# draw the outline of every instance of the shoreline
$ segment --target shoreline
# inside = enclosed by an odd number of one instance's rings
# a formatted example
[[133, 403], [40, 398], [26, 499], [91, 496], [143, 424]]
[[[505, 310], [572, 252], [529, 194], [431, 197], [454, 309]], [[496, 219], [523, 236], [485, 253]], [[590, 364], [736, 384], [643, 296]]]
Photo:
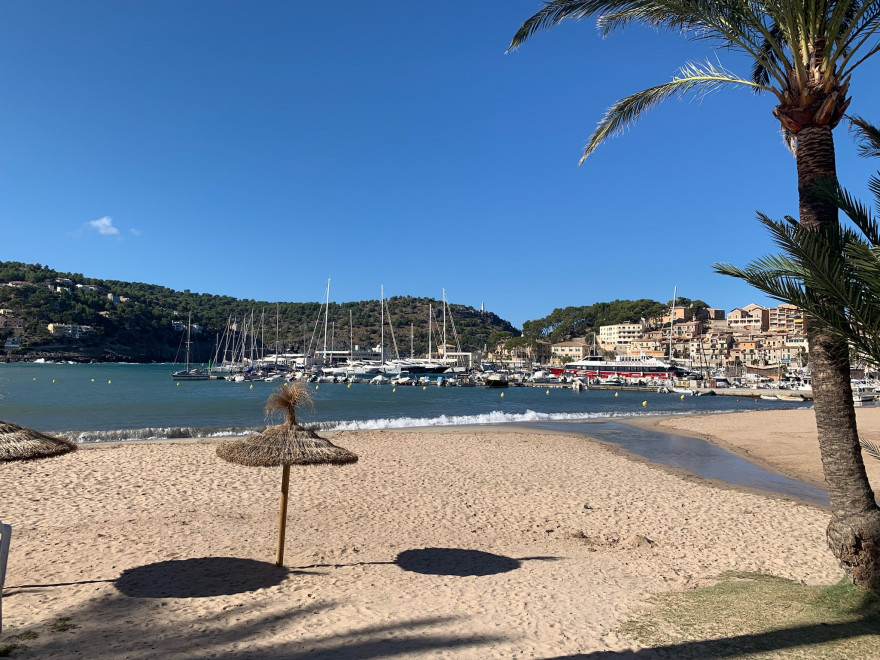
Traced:
[[[813, 409], [753, 411], [686, 416], [659, 416], [620, 420], [624, 423], [640, 428], [702, 439], [751, 462], [761, 468], [821, 489], [825, 486]], [[860, 438], [876, 443], [880, 440], [880, 407], [862, 407], [855, 409]], [[872, 488], [880, 495], [880, 461], [863, 455], [866, 469]]]

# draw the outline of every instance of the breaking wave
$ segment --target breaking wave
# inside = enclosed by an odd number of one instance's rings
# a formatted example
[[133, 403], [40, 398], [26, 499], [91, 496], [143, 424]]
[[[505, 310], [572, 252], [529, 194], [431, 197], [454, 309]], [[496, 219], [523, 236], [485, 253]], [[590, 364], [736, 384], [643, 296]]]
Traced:
[[239, 427], [217, 428], [191, 427], [147, 427], [149, 428], [61, 432], [57, 435], [62, 435], [78, 443], [97, 443], [129, 441], [223, 437], [248, 435], [262, 430], [266, 427]]
[[[639, 411], [620, 412], [560, 413], [542, 413], [529, 410], [522, 413], [506, 413], [498, 411], [474, 415], [454, 416], [443, 415], [430, 418], [417, 418], [409, 417], [328, 422], [308, 425], [315, 430], [336, 431], [393, 429], [444, 426], [508, 424], [555, 421], [582, 421], [653, 416], [659, 414]], [[663, 411], [662, 415], [677, 414], [710, 414], [714, 412], [722, 413], [730, 411], [708, 411], [672, 413]]]
[[[472, 415], [442, 415], [435, 417], [404, 417], [341, 421], [325, 421], [302, 424], [316, 431], [346, 431], [396, 429], [445, 426], [523, 424], [535, 422], [557, 422], [619, 419], [665, 415], [697, 415], [730, 413], [730, 410], [715, 410], [650, 412], [644, 411], [619, 411], [564, 413], [543, 413], [530, 410], [520, 413], [509, 413], [498, 411]], [[63, 432], [57, 433], [80, 443], [94, 443], [244, 436], [262, 431], [266, 426], [246, 427], [245, 426], [219, 428], [197, 427], [155, 427], [132, 429]]]

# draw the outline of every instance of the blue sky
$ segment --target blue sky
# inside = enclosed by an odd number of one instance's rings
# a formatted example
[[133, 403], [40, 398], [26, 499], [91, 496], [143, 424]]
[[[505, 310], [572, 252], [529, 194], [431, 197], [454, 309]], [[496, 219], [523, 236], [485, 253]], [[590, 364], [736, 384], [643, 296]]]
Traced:
[[[538, 0], [302, 3], [277, 0], [217, 1], [7, 0], [0, 13], [0, 259], [33, 262], [91, 277], [155, 283], [177, 289], [271, 301], [319, 301], [331, 277], [331, 299], [342, 302], [398, 295], [439, 297], [444, 287], [451, 302], [485, 307], [515, 324], [545, 316], [557, 307], [636, 297], [668, 301], [674, 292], [727, 309], [766, 299], [738, 281], [712, 274], [714, 261], [745, 262], [774, 248], [754, 219], [756, 209], [775, 217], [797, 213], [795, 162], [782, 145], [770, 98], [738, 89], [666, 103], [576, 166], [586, 139], [608, 106], [622, 96], [669, 80], [685, 62], [712, 59], [745, 76], [749, 65], [726, 52], [714, 55], [706, 44], [637, 27], [601, 40], [592, 21], [573, 22], [538, 35], [515, 53], [504, 52], [520, 23], [540, 8]], [[858, 159], [843, 125], [836, 132], [839, 178], [866, 200], [866, 181], [878, 164]], [[853, 80], [851, 111], [878, 121], [880, 55]]]

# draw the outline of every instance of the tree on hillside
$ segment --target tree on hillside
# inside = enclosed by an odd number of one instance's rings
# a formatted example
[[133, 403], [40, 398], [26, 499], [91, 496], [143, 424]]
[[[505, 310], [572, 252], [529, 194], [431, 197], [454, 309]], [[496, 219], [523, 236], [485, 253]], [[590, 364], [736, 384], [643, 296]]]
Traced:
[[[850, 103], [849, 88], [852, 72], [880, 49], [875, 35], [880, 25], [880, 2], [861, 0], [780, 0], [772, 3], [743, 0], [552, 0], [524, 23], [514, 37], [509, 49], [517, 48], [537, 32], [568, 20], [598, 15], [598, 26], [604, 35], [634, 23], [673, 30], [697, 39], [713, 41], [719, 50], [735, 50], [751, 58], [751, 78], [744, 78], [714, 64], [686, 64], [672, 81], [632, 94], [612, 105], [589, 138], [581, 162], [602, 142], [631, 125], [642, 113], [669, 98], [689, 92], [707, 92], [728, 84], [774, 95], [777, 103], [773, 111], [796, 157], [800, 223], [810, 231], [837, 223], [837, 206], [817, 189], [821, 180], [837, 181], [833, 133]], [[817, 323], [808, 323], [815, 414], [832, 515], [827, 531], [828, 544], [855, 583], [869, 588], [880, 588], [880, 515], [862, 461], [852, 398], [846, 342]]]

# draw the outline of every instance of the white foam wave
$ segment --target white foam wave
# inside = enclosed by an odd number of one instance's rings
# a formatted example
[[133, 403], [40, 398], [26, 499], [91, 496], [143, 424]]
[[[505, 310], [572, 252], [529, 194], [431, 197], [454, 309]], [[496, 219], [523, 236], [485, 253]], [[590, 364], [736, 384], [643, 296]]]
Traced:
[[375, 430], [401, 428], [412, 428], [434, 426], [481, 425], [506, 424], [551, 421], [580, 421], [587, 420], [647, 416], [644, 412], [544, 413], [528, 410], [522, 413], [508, 413], [497, 411], [475, 415], [455, 416], [442, 415], [430, 418], [419, 418], [407, 417], [331, 422], [326, 422], [319, 425], [322, 430]]
[[122, 429], [91, 431], [74, 431], [57, 433], [78, 443], [96, 443], [153, 440], [221, 437], [240, 436], [262, 431], [265, 427], [252, 428], [246, 427], [210, 428], [187, 427], [149, 427], [136, 429]]

